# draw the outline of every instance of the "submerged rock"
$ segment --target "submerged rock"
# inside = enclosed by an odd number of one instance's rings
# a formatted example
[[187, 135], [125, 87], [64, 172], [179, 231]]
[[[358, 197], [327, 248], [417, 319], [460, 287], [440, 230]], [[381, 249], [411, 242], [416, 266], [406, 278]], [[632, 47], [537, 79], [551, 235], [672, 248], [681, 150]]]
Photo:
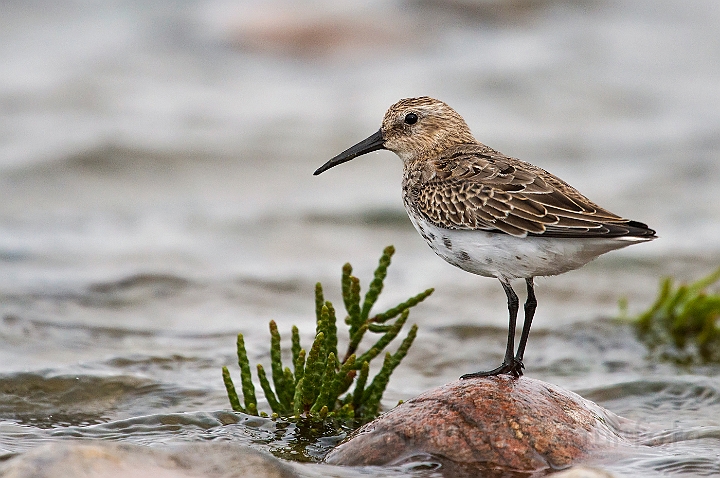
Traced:
[[229, 443], [197, 443], [166, 448], [152, 447], [123, 443], [99, 441], [70, 441], [50, 443], [20, 454], [0, 464], [0, 475], [4, 478], [127, 478], [198, 478], [294, 478], [299, 476], [288, 465], [270, 455], [245, 446], [234, 445]]
[[575, 394], [547, 383], [524, 377], [517, 379], [505, 376], [456, 381], [424, 393], [402, 404], [362, 427], [327, 455], [325, 461], [330, 464], [355, 466], [370, 465], [396, 465], [417, 462], [427, 466], [433, 463], [440, 465], [439, 471], [448, 476], [503, 475], [509, 472], [530, 473], [562, 469], [603, 449], [623, 442], [610, 425], [617, 417]]

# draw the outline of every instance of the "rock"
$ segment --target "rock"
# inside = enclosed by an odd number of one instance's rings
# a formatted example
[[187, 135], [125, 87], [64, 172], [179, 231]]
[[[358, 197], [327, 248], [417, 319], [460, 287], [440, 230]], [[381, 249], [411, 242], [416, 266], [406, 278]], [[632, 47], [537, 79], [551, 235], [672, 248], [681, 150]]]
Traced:
[[613, 475], [606, 471], [598, 469], [585, 467], [575, 467], [553, 474], [551, 478], [614, 478]]
[[44, 445], [18, 455], [0, 464], [0, 475], [4, 478], [127, 478], [199, 478], [294, 478], [300, 476], [287, 465], [270, 455], [245, 446], [234, 445], [229, 443], [199, 443], [165, 448], [99, 441], [64, 441]]
[[619, 419], [605, 410], [573, 393], [547, 383], [525, 377], [513, 379], [509, 375], [456, 381], [429, 391], [400, 405], [360, 428], [326, 456], [326, 463], [337, 465], [397, 465], [417, 462], [438, 464], [444, 476], [484, 476], [511, 472], [534, 473], [566, 468], [581, 459], [590, 457], [593, 453], [623, 441], [608, 424]]

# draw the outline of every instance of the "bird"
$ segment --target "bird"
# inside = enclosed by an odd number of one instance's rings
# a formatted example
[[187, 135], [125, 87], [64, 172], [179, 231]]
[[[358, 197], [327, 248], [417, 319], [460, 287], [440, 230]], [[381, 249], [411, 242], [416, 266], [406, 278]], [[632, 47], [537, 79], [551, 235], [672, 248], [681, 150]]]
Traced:
[[[540, 167], [506, 155], [476, 140], [462, 116], [444, 102], [426, 96], [402, 99], [388, 109], [377, 132], [329, 160], [314, 172], [316, 176], [336, 166], [368, 153], [384, 149], [394, 152], [403, 161], [402, 196], [405, 209], [415, 228], [435, 253], [450, 264], [473, 274], [499, 279], [507, 298], [509, 321], [506, 348], [502, 364], [495, 369], [462, 375], [461, 380], [507, 374], [516, 378], [523, 375], [525, 351], [537, 304], [534, 288], [534, 277], [557, 275], [579, 268], [602, 254], [634, 244], [656, 239], [656, 232], [643, 223], [618, 216], [594, 203], [569, 184]], [[517, 350], [514, 345], [519, 301], [510, 281], [524, 279], [527, 289], [523, 326]]]

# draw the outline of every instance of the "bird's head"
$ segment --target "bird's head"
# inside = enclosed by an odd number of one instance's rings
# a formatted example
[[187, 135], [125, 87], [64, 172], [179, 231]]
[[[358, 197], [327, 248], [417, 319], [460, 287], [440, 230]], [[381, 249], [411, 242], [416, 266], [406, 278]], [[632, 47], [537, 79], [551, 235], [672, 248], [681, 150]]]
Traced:
[[454, 110], [443, 102], [429, 97], [405, 98], [391, 106], [385, 114], [380, 130], [364, 140], [336, 156], [315, 171], [317, 175], [333, 167], [370, 152], [382, 149], [393, 151], [407, 164], [427, 156], [434, 152], [461, 144], [476, 143], [464, 119]]

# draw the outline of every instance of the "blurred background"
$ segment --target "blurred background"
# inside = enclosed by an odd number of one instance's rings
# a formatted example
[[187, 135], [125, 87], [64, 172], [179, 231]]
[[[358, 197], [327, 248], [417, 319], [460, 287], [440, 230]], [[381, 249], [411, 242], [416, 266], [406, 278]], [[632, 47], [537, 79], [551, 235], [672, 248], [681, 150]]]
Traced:
[[[4, 387], [0, 416], [9, 433], [0, 445], [6, 454], [24, 450], [50, 437], [47, 431], [74, 425], [76, 431], [139, 415], [228, 408], [218, 368], [234, 362], [234, 334], [244, 332], [253, 362], [267, 360], [267, 322], [273, 318], [286, 335], [293, 323], [312, 336], [315, 281], [323, 281], [329, 299], [338, 302], [340, 267], [348, 260], [366, 285], [383, 247], [393, 243], [397, 250], [378, 308], [389, 306], [430, 286], [437, 291], [409, 317], [421, 326], [418, 340], [385, 395], [389, 405], [468, 372], [495, 367], [503, 357], [507, 314], [504, 293], [497, 281], [467, 274], [438, 259], [409, 224], [400, 199], [401, 161], [388, 151], [374, 153], [313, 178], [312, 172], [329, 158], [376, 131], [387, 107], [402, 97], [428, 95], [443, 100], [462, 114], [480, 142], [557, 174], [606, 209], [656, 228], [660, 239], [606, 255], [577, 272], [536, 281], [539, 306], [526, 357], [528, 374], [581, 391], [651, 377], [662, 384], [676, 384], [677, 370], [644, 362], [644, 350], [625, 329], [606, 320], [618, 314], [617, 299], [627, 297], [632, 313], [648, 307], [664, 274], [691, 281], [720, 265], [720, 6], [716, 1], [511, 0], [283, 1], [85, 1], [9, 0], [0, 5], [0, 386]], [[612, 402], [616, 413], [653, 421], [650, 391]], [[681, 408], [671, 413], [694, 426], [716, 420], [718, 409], [685, 417]], [[703, 381], [714, 404], [720, 396], [720, 385], [715, 378]]]

